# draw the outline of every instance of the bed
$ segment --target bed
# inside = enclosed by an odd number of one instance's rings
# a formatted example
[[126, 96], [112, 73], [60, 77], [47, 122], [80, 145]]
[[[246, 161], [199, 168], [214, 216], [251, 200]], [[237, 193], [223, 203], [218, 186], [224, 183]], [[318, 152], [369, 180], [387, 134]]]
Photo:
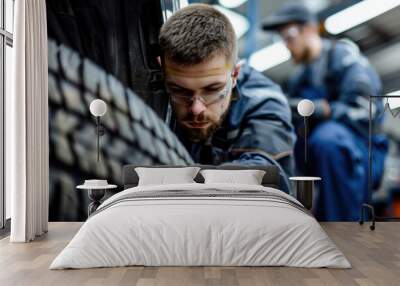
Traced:
[[202, 175], [196, 175], [194, 183], [138, 186], [138, 176], [133, 165], [123, 167], [123, 178], [124, 190], [107, 199], [84, 224], [72, 240], [50, 265], [50, 269], [109, 267], [136, 265], [153, 266], [276, 266], [350, 268], [350, 263], [322, 229], [311, 213], [292, 197], [279, 190], [279, 170], [273, 166], [263, 167], [223, 166], [200, 166], [200, 168], [241, 170], [246, 169], [258, 169], [266, 171], [260, 185], [254, 185], [231, 183], [203, 183]]

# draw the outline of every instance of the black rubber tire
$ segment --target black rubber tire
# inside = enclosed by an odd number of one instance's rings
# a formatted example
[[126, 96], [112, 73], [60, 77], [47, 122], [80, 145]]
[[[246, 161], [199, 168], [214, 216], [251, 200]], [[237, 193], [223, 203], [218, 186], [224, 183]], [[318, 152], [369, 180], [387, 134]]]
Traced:
[[[49, 82], [50, 172], [50, 220], [78, 220], [86, 217], [87, 194], [74, 192], [75, 187], [86, 179], [95, 178], [103, 178], [113, 183], [121, 184], [122, 165], [133, 164], [154, 165], [158, 164], [185, 165], [193, 163], [191, 157], [175, 135], [150, 107], [132, 91], [124, 86], [113, 76], [107, 73], [97, 65], [66, 46], [60, 45], [49, 39], [48, 52]], [[101, 160], [97, 163], [95, 118], [90, 114], [89, 107], [90, 102], [98, 97], [107, 103], [107, 114], [100, 119], [105, 131], [105, 135], [101, 137]], [[79, 215], [69, 210], [79, 208]]]

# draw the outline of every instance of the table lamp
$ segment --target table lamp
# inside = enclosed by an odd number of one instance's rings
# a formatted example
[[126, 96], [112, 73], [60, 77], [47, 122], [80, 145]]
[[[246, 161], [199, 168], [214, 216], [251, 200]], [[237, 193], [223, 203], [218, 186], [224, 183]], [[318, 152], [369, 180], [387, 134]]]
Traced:
[[[318, 177], [309, 177], [311, 176], [303, 177], [290, 177], [289, 179], [295, 182], [296, 187], [296, 191], [295, 196], [308, 210], [312, 209], [313, 202], [314, 184], [315, 181], [322, 180]], [[303, 99], [298, 103], [297, 108], [298, 113], [304, 118], [304, 156], [306, 172], [307, 172], [308, 148], [307, 144], [308, 130], [309, 129], [308, 124], [308, 118], [313, 114], [314, 110], [314, 105], [312, 101], [307, 99]]]
[[94, 99], [90, 104], [89, 108], [92, 115], [96, 117], [96, 125], [97, 145], [97, 162], [99, 162], [100, 152], [100, 136], [103, 136], [105, 131], [104, 132], [104, 128], [101, 124], [100, 121], [100, 117], [104, 116], [107, 110], [107, 106], [105, 102], [103, 100], [99, 99]]
[[303, 99], [298, 103], [297, 108], [298, 113], [304, 118], [304, 157], [305, 163], [307, 166], [308, 154], [308, 146], [307, 148], [308, 141], [307, 143], [308, 131], [309, 128], [308, 123], [308, 118], [313, 114], [315, 109], [314, 105], [312, 101], [307, 99]]

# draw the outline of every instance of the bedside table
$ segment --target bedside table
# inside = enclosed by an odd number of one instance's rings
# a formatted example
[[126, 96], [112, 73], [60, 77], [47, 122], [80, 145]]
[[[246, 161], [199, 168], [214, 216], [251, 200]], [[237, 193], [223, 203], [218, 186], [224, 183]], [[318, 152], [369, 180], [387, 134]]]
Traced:
[[313, 201], [314, 186], [314, 182], [322, 179], [319, 177], [315, 177], [299, 176], [297, 177], [291, 177], [289, 178], [290, 180], [295, 182], [296, 187], [295, 192], [296, 199], [300, 201], [308, 210], [311, 210]]
[[117, 188], [117, 185], [107, 184], [109, 185], [100, 186], [80, 185], [75, 188], [79, 189], [83, 189], [88, 191], [88, 196], [91, 201], [91, 202], [88, 207], [88, 216], [89, 216], [94, 212], [95, 212], [98, 207], [101, 203], [101, 201], [104, 197], [105, 193], [107, 189], [113, 189]]

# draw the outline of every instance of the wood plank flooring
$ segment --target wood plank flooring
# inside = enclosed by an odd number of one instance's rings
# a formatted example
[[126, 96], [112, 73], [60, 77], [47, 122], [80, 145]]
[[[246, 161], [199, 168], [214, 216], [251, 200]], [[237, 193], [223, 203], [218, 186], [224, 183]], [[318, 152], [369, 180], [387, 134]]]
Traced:
[[10, 243], [8, 238], [0, 240], [0, 286], [35, 285], [66, 285], [70, 286], [81, 285], [97, 285], [175, 286], [186, 285], [206, 286], [217, 285], [237, 286], [288, 285], [355, 285], [368, 286], [372, 285], [383, 286], [400, 285], [400, 223], [393, 222], [377, 223], [376, 231], [369, 231], [368, 225], [360, 226], [356, 223], [322, 223], [323, 227], [331, 238], [344, 253], [352, 264], [353, 268], [348, 270], [338, 269], [314, 269], [279, 267], [130, 267], [75, 270], [48, 270], [49, 265], [55, 257], [66, 245], [80, 227], [82, 223], [50, 223], [49, 233], [31, 243]]

